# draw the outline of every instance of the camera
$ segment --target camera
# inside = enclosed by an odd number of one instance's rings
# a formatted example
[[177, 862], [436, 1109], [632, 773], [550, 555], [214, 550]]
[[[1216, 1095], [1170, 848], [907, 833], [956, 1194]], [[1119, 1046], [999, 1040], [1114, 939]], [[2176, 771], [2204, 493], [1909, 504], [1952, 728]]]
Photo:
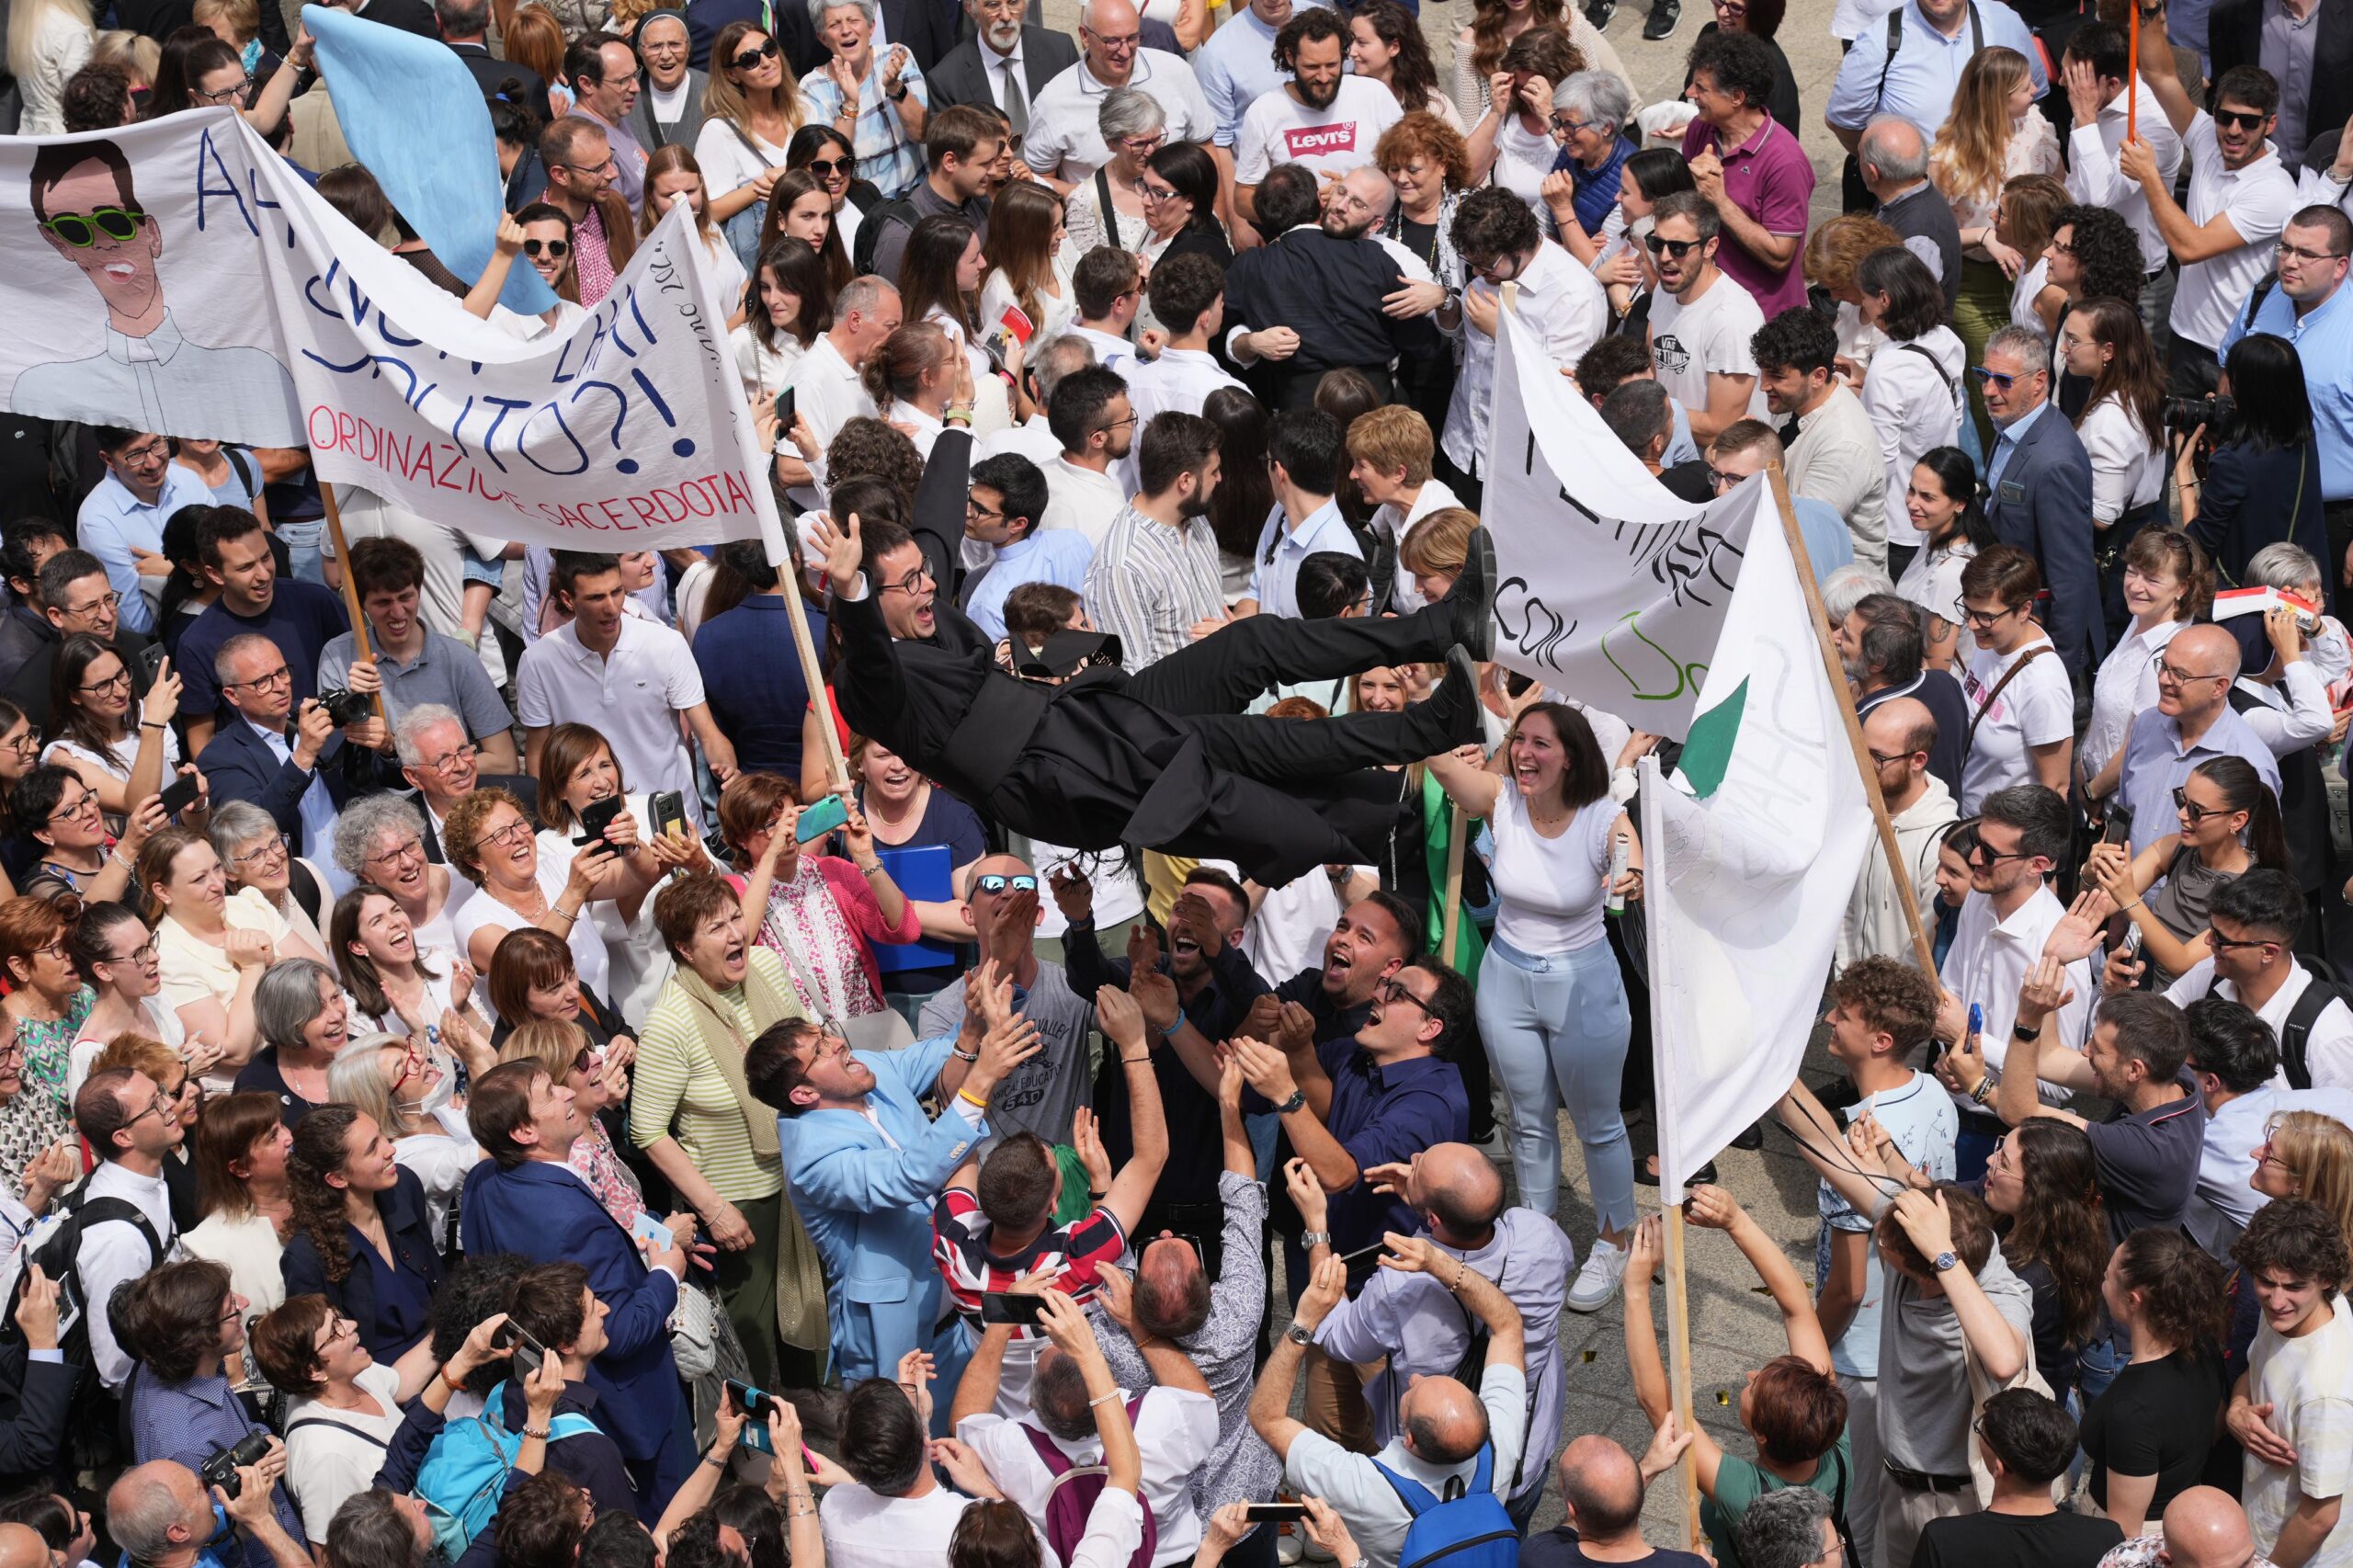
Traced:
[[2234, 416], [2234, 399], [2218, 393], [2200, 398], [2167, 398], [2163, 404], [2163, 417], [2167, 428], [2187, 435], [2204, 426], [2210, 441], [2217, 439]]
[[241, 1479], [237, 1472], [239, 1469], [257, 1464], [269, 1452], [269, 1439], [266, 1434], [250, 1433], [233, 1448], [217, 1450], [203, 1462], [198, 1472], [200, 1481], [206, 1488], [220, 1487], [232, 1501], [240, 1495]]
[[336, 728], [344, 728], [364, 720], [373, 712], [373, 699], [370, 695], [340, 689], [327, 689], [318, 693], [318, 700]]

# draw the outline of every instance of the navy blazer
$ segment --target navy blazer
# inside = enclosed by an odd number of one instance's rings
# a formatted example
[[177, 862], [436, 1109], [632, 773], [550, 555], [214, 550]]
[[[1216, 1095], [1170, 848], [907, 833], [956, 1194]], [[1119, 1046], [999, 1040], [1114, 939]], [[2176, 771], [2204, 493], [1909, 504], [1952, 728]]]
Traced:
[[2042, 617], [2044, 628], [2069, 673], [2081, 686], [2105, 653], [2105, 631], [2098, 579], [2092, 554], [2092, 476], [2088, 457], [2074, 427], [2056, 405], [2047, 403], [2004, 467], [1997, 485], [1988, 488], [1984, 512], [2000, 540], [2036, 557], [2050, 597]]
[[659, 1456], [684, 1415], [683, 1396], [666, 1328], [679, 1286], [666, 1271], [649, 1270], [631, 1235], [577, 1177], [563, 1166], [530, 1161], [505, 1169], [486, 1158], [468, 1175], [460, 1198], [461, 1242], [466, 1254], [516, 1253], [539, 1263], [574, 1262], [586, 1268], [590, 1289], [608, 1308], [607, 1348], [590, 1364], [588, 1381], [598, 1392], [607, 1416], [599, 1423], [632, 1461]]
[[[438, 1237], [429, 1224], [421, 1183], [413, 1169], [400, 1168], [393, 1187], [376, 1198], [394, 1261], [390, 1267], [355, 1231], [346, 1235], [353, 1263], [342, 1282], [330, 1282], [312, 1238], [298, 1228], [282, 1250], [281, 1271], [288, 1297], [319, 1293], [357, 1324], [359, 1339], [378, 1360], [390, 1364], [429, 1332], [428, 1307], [442, 1278]], [[392, 1301], [382, 1301], [376, 1276], [395, 1271], [410, 1284], [405, 1293], [395, 1288]]]
[[299, 768], [290, 757], [283, 763], [246, 720], [231, 710], [196, 761], [206, 778], [212, 801], [247, 801], [268, 812], [284, 833], [299, 835], [303, 831], [299, 804], [313, 777], [325, 779], [332, 802], [339, 811], [353, 795], [341, 733], [331, 734], [312, 771]]

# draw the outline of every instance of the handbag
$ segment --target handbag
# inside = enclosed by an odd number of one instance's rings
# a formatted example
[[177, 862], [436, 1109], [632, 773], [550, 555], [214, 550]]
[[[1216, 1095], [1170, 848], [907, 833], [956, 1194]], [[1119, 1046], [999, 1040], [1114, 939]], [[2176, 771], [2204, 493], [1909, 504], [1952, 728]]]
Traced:
[[681, 1286], [667, 1327], [679, 1376], [689, 1383], [710, 1374], [719, 1368], [718, 1330], [721, 1316], [711, 1296], [699, 1285]]

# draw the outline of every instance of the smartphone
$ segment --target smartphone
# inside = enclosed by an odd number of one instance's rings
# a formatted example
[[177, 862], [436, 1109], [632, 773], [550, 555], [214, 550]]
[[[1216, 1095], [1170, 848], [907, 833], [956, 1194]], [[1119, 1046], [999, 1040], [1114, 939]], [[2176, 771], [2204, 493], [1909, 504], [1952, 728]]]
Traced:
[[180, 776], [160, 792], [160, 801], [166, 814], [176, 815], [194, 803], [199, 793], [199, 779], [194, 774]]
[[151, 687], [157, 677], [167, 656], [167, 650], [159, 642], [151, 644], [137, 653], [135, 667], [138, 686], [142, 691]]
[[847, 802], [841, 795], [829, 795], [801, 812], [796, 824], [796, 837], [799, 843], [806, 844], [820, 839], [847, 823]]
[[653, 832], [657, 835], [667, 835], [675, 829], [683, 834], [686, 830], [687, 819], [682, 791], [674, 790], [655, 792], [649, 801], [649, 812], [653, 820]]
[[1973, 1039], [1982, 1035], [1984, 1024], [1984, 1011], [1981, 1004], [1971, 1003], [1969, 1010], [1966, 1034], [1965, 1038]]
[[1293, 1523], [1304, 1520], [1308, 1515], [1306, 1506], [1299, 1503], [1254, 1503], [1245, 1505], [1245, 1520], [1255, 1523]]
[[492, 1343], [494, 1348], [513, 1348], [511, 1379], [526, 1382], [537, 1377], [545, 1355], [545, 1347], [510, 1318], [494, 1332]]
[[748, 1417], [740, 1440], [748, 1448], [772, 1455], [774, 1451], [767, 1426], [767, 1421], [772, 1396], [744, 1382], [729, 1378], [724, 1384], [731, 1402]]
[[2132, 820], [2131, 812], [2120, 804], [2109, 806], [2100, 840], [2105, 845], [2129, 846]]
[[581, 835], [572, 840], [575, 846], [585, 847], [603, 840], [608, 828], [626, 806], [623, 798], [618, 795], [589, 803], [579, 814]]
[[2129, 959], [2136, 959], [2142, 946], [2143, 934], [2139, 926], [2136, 922], [2127, 930], [2122, 942], [2122, 952]]
[[787, 387], [776, 396], [773, 406], [779, 424], [780, 435], [789, 440], [796, 408], [796, 388]]
[[1042, 1296], [994, 1291], [983, 1293], [982, 1300], [982, 1320], [984, 1324], [1007, 1324], [1034, 1327], [1040, 1322], [1045, 1301]]

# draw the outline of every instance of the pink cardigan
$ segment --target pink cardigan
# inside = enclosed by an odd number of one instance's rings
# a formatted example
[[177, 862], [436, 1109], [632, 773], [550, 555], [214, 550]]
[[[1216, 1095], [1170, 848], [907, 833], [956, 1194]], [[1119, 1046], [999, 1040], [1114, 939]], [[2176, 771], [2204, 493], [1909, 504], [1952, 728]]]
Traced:
[[[864, 874], [851, 861], [838, 857], [818, 856], [813, 858], [842, 915], [860, 939], [858, 951], [871, 995], [879, 1001], [881, 994], [879, 968], [872, 949], [878, 944], [901, 945], [914, 942], [922, 936], [921, 926], [912, 901], [904, 901], [901, 921], [894, 926], [884, 921], [878, 901]], [[727, 880], [740, 895], [747, 881], [742, 874], [730, 874]]]

